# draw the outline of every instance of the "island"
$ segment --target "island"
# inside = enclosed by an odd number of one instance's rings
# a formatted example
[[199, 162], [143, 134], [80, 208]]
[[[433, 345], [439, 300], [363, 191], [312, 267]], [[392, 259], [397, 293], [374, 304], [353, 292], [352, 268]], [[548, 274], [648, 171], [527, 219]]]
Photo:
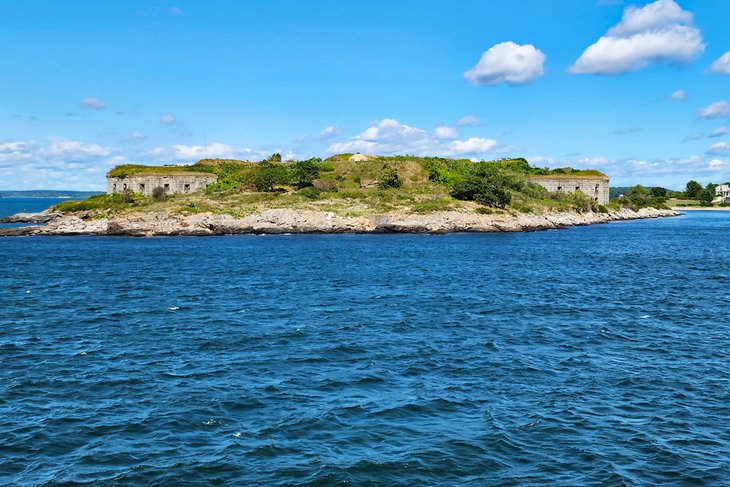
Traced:
[[64, 201], [39, 214], [12, 216], [4, 221], [35, 223], [39, 225], [0, 229], [0, 235], [127, 235], [131, 236], [311, 233], [378, 233], [397, 232], [420, 233], [531, 231], [623, 220], [672, 216], [679, 214], [664, 205], [664, 200], [641, 190], [609, 201], [609, 178], [598, 170], [565, 168], [551, 169], [532, 166], [525, 158], [480, 161], [431, 157], [340, 154], [323, 159], [317, 158], [284, 162], [278, 153], [260, 162], [220, 159], [204, 159], [190, 165], [149, 166], [125, 163], [107, 172], [107, 193], [76, 201]]

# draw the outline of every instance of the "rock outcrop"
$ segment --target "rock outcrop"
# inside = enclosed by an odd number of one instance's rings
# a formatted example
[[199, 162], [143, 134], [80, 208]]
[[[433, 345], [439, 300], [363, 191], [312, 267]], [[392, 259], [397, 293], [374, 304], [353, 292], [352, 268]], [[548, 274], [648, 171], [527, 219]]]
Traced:
[[681, 214], [675, 211], [646, 208], [638, 211], [626, 209], [604, 213], [577, 213], [561, 212], [538, 214], [492, 215], [449, 211], [426, 214], [393, 213], [376, 216], [347, 217], [328, 212], [281, 209], [270, 209], [260, 213], [239, 218], [211, 213], [172, 215], [166, 213], [142, 212], [107, 217], [81, 213], [60, 214], [42, 213], [35, 220], [27, 215], [23, 216], [24, 220], [5, 219], [14, 222], [46, 223], [40, 226], [19, 227], [0, 229], [0, 235], [110, 235], [147, 236], [255, 234], [310, 233], [430, 233], [434, 234], [460, 232], [506, 232], [546, 230], [614, 221], [676, 216]]

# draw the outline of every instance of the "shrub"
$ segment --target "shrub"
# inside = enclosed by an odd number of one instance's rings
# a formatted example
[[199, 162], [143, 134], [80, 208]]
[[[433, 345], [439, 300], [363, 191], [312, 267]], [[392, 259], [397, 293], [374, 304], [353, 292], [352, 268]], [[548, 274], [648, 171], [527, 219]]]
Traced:
[[318, 190], [324, 192], [338, 192], [338, 187], [336, 181], [327, 177], [326, 179], [318, 179], [313, 182], [313, 186]]
[[480, 164], [477, 169], [470, 174], [464, 179], [454, 183], [451, 194], [454, 198], [462, 200], [471, 200], [492, 207], [503, 208], [511, 202], [511, 194], [510, 189], [515, 188], [520, 186], [519, 181], [514, 177], [503, 174], [493, 167]]
[[379, 181], [378, 186], [381, 189], [399, 188], [402, 187], [403, 183], [398, 174], [396, 169], [390, 166], [385, 165]]
[[593, 211], [597, 210], [597, 204], [594, 199], [588, 196], [581, 191], [575, 191], [577, 192], [567, 194], [566, 200], [580, 213], [586, 212]]
[[153, 189], [152, 196], [154, 200], [159, 201], [164, 201], [167, 199], [167, 195], [165, 189], [162, 187], [158, 186]]
[[94, 195], [85, 200], [79, 201], [72, 200], [59, 203], [53, 206], [55, 210], [63, 212], [88, 211], [91, 210], [104, 210], [114, 208], [122, 207], [126, 206], [122, 195], [117, 193], [112, 194], [106, 194]]
[[267, 160], [267, 161], [272, 162], [281, 162], [282, 160], [281, 154], [279, 153], [273, 153]]
[[135, 201], [134, 196], [134, 194], [131, 189], [128, 188], [124, 190], [122, 194], [122, 198], [125, 203], [132, 203]]
[[297, 195], [298, 194], [308, 199], [310, 199], [315, 200], [320, 198], [320, 191], [317, 189], [313, 187], [307, 187], [297, 191]]

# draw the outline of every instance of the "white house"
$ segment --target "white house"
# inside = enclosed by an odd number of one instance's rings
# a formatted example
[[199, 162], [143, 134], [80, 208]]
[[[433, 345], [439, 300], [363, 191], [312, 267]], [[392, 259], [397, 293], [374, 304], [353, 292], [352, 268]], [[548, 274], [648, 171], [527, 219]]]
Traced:
[[724, 201], [728, 199], [726, 198], [730, 198], [730, 184], [721, 184], [716, 187], [716, 197]]

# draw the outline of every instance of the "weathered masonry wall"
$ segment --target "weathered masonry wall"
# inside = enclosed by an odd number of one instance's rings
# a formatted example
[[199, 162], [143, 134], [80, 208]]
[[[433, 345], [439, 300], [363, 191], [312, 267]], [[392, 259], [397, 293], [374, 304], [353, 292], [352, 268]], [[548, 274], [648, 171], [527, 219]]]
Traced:
[[577, 191], [581, 191], [588, 196], [594, 198], [599, 204], [604, 205], [608, 204], [609, 200], [609, 178], [552, 178], [548, 176], [531, 177], [532, 181], [544, 187], [552, 193], [573, 193]]
[[121, 177], [107, 177], [107, 194], [121, 193], [128, 189], [136, 193], [140, 193], [146, 196], [151, 196], [153, 191], [157, 187], [162, 187], [168, 194], [189, 193], [202, 190], [208, 185], [217, 181], [217, 176], [212, 174], [192, 174], [190, 175], [145, 175]]

